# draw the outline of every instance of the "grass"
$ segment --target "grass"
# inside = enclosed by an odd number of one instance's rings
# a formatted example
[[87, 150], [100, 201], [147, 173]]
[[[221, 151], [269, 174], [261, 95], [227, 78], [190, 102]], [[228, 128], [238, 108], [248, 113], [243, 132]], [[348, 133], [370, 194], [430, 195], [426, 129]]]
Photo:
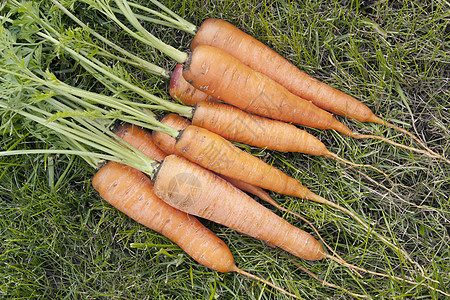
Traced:
[[[198, 264], [166, 238], [138, 224], [103, 201], [89, 183], [94, 173], [81, 159], [70, 157], [21, 156], [1, 158], [0, 183], [0, 297], [9, 299], [286, 299], [283, 295], [236, 274], [220, 274]], [[402, 276], [413, 276], [415, 280], [429, 284], [431, 288], [407, 284], [396, 280], [367, 275], [362, 280], [346, 268], [326, 260], [313, 263], [299, 260], [280, 250], [221, 226], [204, 221], [230, 248], [239, 267], [264, 278], [307, 299], [345, 299], [353, 297], [344, 291], [327, 287], [300, 270], [297, 265], [308, 268], [320, 278], [358, 294], [373, 298], [445, 299], [445, 295], [435, 292], [432, 288], [450, 292], [449, 210], [450, 184], [449, 165], [378, 141], [354, 140], [336, 133], [307, 129], [318, 137], [334, 152], [352, 161], [372, 164], [388, 172], [395, 183], [411, 188], [393, 187], [378, 174], [368, 169], [362, 170], [388, 189], [380, 187], [352, 169], [328, 159], [292, 153], [279, 153], [245, 146], [248, 151], [297, 178], [315, 192], [355, 212], [382, 234], [407, 251], [437, 283], [423, 280], [401, 256], [381, 243], [348, 217], [328, 207], [273, 193], [273, 197], [285, 206], [303, 215], [313, 222], [325, 240], [348, 262], [375, 271]], [[306, 1], [302, 3], [278, 1], [173, 1], [163, 2], [192, 23], [199, 25], [205, 18], [216, 17], [225, 19], [267, 44], [311, 75], [362, 100], [379, 115], [408, 129], [426, 141], [433, 150], [448, 156], [450, 128], [448, 22], [450, 18], [448, 3], [439, 1]], [[76, 4], [78, 14], [127, 48], [167, 68], [172, 68], [174, 63], [132, 40], [95, 12], [83, 10], [83, 4]], [[338, 118], [359, 132], [375, 132], [407, 145], [411, 143], [408, 138], [384, 127]], [[190, 36], [177, 31], [145, 24], [147, 28], [176, 47], [187, 50]], [[166, 94], [167, 82], [132, 69], [137, 82], [157, 93]], [[64, 71], [67, 80], [84, 87], [96, 88], [91, 78], [66, 72], [72, 67], [63, 61], [53, 68]], [[19, 148], [43, 147], [31, 137], [25, 137], [15, 146]], [[4, 136], [0, 143], [3, 150], [8, 149], [19, 138]], [[301, 221], [285, 215], [289, 222], [310, 231]]]

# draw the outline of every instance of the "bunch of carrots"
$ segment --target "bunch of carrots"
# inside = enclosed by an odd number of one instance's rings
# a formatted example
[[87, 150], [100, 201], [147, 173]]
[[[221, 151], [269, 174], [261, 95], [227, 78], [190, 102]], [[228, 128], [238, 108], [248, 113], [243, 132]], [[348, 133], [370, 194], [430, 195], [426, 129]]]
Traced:
[[[328, 150], [324, 143], [297, 125], [324, 130], [332, 130], [357, 139], [378, 139], [404, 149], [449, 162], [446, 158], [427, 147], [425, 143], [409, 132], [377, 116], [362, 102], [308, 76], [265, 45], [223, 20], [209, 18], [198, 29], [155, 0], [150, 1], [160, 10], [151, 10], [126, 0], [86, 1], [136, 39], [153, 47], [179, 63], [172, 73], [116, 45], [97, 33], [56, 0], [52, 0], [53, 5], [72, 20], [79, 28], [63, 31], [49, 22], [46, 15], [35, 6], [15, 0], [8, 3], [15, 20], [5, 17], [3, 23], [21, 27], [24, 33], [13, 38], [5, 26], [1, 34], [12, 43], [3, 49], [5, 59], [0, 66], [2, 75], [34, 92], [23, 105], [15, 106], [3, 99], [0, 109], [27, 118], [59, 135], [65, 146], [57, 152], [78, 154], [94, 167], [101, 166], [91, 182], [102, 198], [138, 222], [164, 235], [176, 243], [195, 260], [211, 269], [221, 272], [234, 271], [259, 281], [295, 298], [300, 298], [298, 293], [285, 290], [268, 281], [240, 269], [235, 265], [231, 252], [224, 242], [203, 226], [194, 216], [210, 220], [281, 248], [299, 258], [313, 261], [327, 258], [350, 268], [360, 276], [360, 271], [411, 283], [429, 286], [426, 282], [417, 283], [411, 276], [398, 277], [360, 268], [346, 262], [318, 235], [323, 245], [310, 234], [294, 226], [254, 200], [243, 191], [249, 192], [280, 209], [303, 219], [318, 233], [305, 218], [278, 205], [264, 190], [314, 201], [337, 209], [349, 215], [365, 230], [398, 253], [417, 268], [418, 274], [430, 282], [435, 282], [405, 250], [385, 238], [354, 212], [318, 195], [287, 174], [234, 145], [231, 141], [282, 152], [296, 152], [327, 157], [357, 168], [370, 168], [382, 174], [390, 182], [387, 174], [373, 166], [351, 162]], [[54, 48], [71, 57], [109, 91], [102, 94], [74, 87], [57, 79], [55, 75], [35, 65], [19, 64], [24, 55], [18, 41], [30, 33], [22, 28], [31, 25], [37, 29], [32, 33], [34, 44]], [[176, 102], [166, 100], [133, 84], [128, 78], [118, 75], [95, 56], [102, 56], [142, 68], [150, 73], [170, 79], [169, 93]], [[159, 23], [195, 34], [190, 53], [184, 53], [162, 42], [143, 27], [133, 9], [140, 9], [162, 19]], [[332, 115], [336, 114], [363, 122], [371, 122], [392, 128], [410, 137], [418, 147], [399, 144], [381, 136], [357, 134]], [[91, 40], [78, 40], [76, 34], [83, 31], [124, 56], [115, 55]], [[154, 116], [162, 111], [172, 113], [160, 121]], [[122, 15], [131, 25], [124, 25]], [[3, 155], [18, 154], [11, 151]]]

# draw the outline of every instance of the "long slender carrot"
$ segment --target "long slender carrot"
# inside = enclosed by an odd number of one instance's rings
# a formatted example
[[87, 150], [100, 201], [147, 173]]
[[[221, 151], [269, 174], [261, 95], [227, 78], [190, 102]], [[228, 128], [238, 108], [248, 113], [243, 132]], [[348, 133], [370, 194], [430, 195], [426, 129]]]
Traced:
[[183, 77], [196, 88], [225, 102], [262, 116], [321, 129], [334, 129], [346, 135], [351, 135], [352, 131], [338, 121], [329, 113], [317, 107], [312, 103], [292, 94], [280, 85], [261, 73], [256, 72], [222, 50], [209, 46], [200, 45], [194, 49], [183, 68]]
[[384, 124], [384, 121], [374, 115], [372, 111], [363, 103], [348, 95], [330, 86], [320, 82], [316, 79], [308, 75], [290, 63], [283, 57], [262, 43], [225, 20], [211, 18], [204, 21], [197, 31], [190, 45], [191, 50], [200, 45], [209, 45], [223, 50], [254, 70], [264, 74], [285, 87], [291, 92], [307, 100], [311, 101], [316, 105], [336, 114], [346, 116], [357, 120], [361, 122], [372, 122]]
[[224, 242], [192, 216], [169, 205], [155, 195], [151, 181], [145, 174], [133, 168], [114, 162], [109, 162], [96, 173], [92, 181], [94, 187], [103, 199], [136, 221], [147, 227], [160, 233], [174, 242], [191, 257], [202, 265], [219, 272], [229, 272], [233, 271], [264, 283], [285, 294], [298, 299], [300, 298], [263, 279], [239, 269], [235, 264], [231, 251]]
[[267, 76], [283, 86], [292, 93], [307, 100], [311, 101], [319, 107], [336, 114], [354, 119], [361, 122], [371, 122], [393, 128], [411, 137], [432, 154], [437, 154], [430, 149], [419, 139], [414, 135], [408, 131], [391, 123], [387, 122], [375, 115], [369, 107], [362, 102], [353, 97], [317, 80], [299, 69], [280, 55], [264, 44], [239, 29], [230, 23], [220, 19], [211, 18], [204, 21], [197, 31], [194, 38], [191, 43], [191, 50], [200, 45], [207, 45], [222, 49], [251, 68]]
[[[420, 153], [435, 158], [440, 158], [448, 162], [450, 161], [426, 147], [427, 151], [406, 146], [377, 135], [364, 135], [353, 133], [343, 124], [338, 121], [331, 115], [326, 113], [303, 99], [302, 111], [299, 115], [301, 120], [307, 123], [300, 122], [297, 118], [284, 113], [289, 112], [295, 115], [298, 111], [299, 107], [294, 106], [288, 107], [293, 104], [291, 95], [287, 104], [284, 99], [277, 103], [274, 100], [276, 99], [271, 97], [275, 95], [257, 94], [242, 104], [246, 107], [250, 107], [256, 98], [260, 98], [257, 102], [257, 110], [269, 112], [274, 111], [279, 115], [280, 109], [285, 117], [281, 120], [286, 120], [323, 129], [334, 129], [357, 138], [370, 138], [382, 140], [395, 146], [400, 147]], [[124, 14], [133, 26], [137, 29], [139, 33], [133, 32], [117, 19], [113, 13], [104, 2], [101, 7], [95, 7], [104, 13], [131, 35], [141, 41], [157, 48], [177, 61], [182, 63], [186, 62], [188, 56], [184, 53], [166, 45], [157, 39], [149, 32], [142, 27], [136, 17], [132, 12], [128, 2], [120, 0], [116, 2], [120, 9], [116, 10]], [[61, 6], [56, 0], [51, 0], [68, 15], [79, 24], [90, 31], [97, 37], [103, 40], [105, 39], [91, 30], [68, 11]], [[166, 105], [172, 109], [178, 109], [177, 113], [187, 116], [188, 111], [172, 105]], [[192, 28], [196, 26], [185, 26], [186, 22], [179, 17], [178, 18], [180, 29]], [[233, 76], [242, 78], [241, 86], [247, 81], [248, 77], [244, 76]], [[158, 4], [158, 6], [170, 14], [174, 14], [162, 5]], [[229, 90], [237, 90], [239, 86], [229, 86]], [[136, 60], [136, 65], [141, 66], [140, 62]], [[312, 111], [316, 111], [317, 115], [313, 116]], [[135, 59], [133, 55], [128, 55], [130, 58]], [[98, 71], [103, 72], [101, 66]], [[286, 98], [284, 94], [280, 98]], [[308, 109], [305, 112], [305, 105]], [[155, 72], [152, 67], [151, 72]], [[290, 94], [288, 90], [284, 91]]]
[[355, 133], [342, 123], [337, 120], [329, 113], [319, 108], [309, 101], [295, 95], [282, 86], [263, 74], [255, 71], [227, 53], [220, 49], [205, 45], [199, 45], [193, 49], [183, 69], [183, 77], [196, 88], [225, 102], [261, 116], [320, 129], [333, 129], [343, 134], [360, 139], [371, 138], [381, 140], [387, 143], [435, 158], [443, 158], [439, 154], [425, 150], [419, 149], [394, 142], [384, 137], [375, 135], [363, 135]]
[[223, 179], [190, 162], [185, 159], [175, 155], [166, 157], [154, 179], [154, 190], [155, 194], [170, 205], [188, 213], [202, 217], [234, 229], [251, 236], [271, 243], [301, 258], [311, 260], [318, 260], [325, 257], [325, 253], [320, 243], [309, 234], [290, 224], [283, 219], [274, 214], [269, 210]]
[[[154, 130], [153, 134], [142, 128], [128, 124], [122, 124], [115, 130], [115, 134], [129, 144], [148, 156], [158, 161], [162, 161], [166, 156], [174, 153], [176, 140], [168, 135]], [[303, 220], [305, 219], [299, 215], [285, 209], [276, 203], [265, 191], [258, 187], [227, 176], [220, 175], [226, 180], [242, 190], [252, 194], [269, 203], [281, 210], [295, 215]], [[175, 114], [169, 114], [161, 120], [162, 123], [171, 126], [176, 129], [182, 130], [191, 124], [190, 122], [183, 118]]]

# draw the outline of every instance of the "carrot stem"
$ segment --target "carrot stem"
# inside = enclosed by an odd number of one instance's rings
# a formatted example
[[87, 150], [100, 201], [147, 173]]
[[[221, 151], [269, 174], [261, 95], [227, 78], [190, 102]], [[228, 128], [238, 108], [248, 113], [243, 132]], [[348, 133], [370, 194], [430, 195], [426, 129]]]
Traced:
[[192, 116], [192, 108], [181, 105], [167, 101], [156, 96], [152, 94], [109, 72], [107, 67], [95, 58], [89, 59], [85, 57], [82, 53], [79, 53], [68, 47], [49, 35], [39, 32], [37, 34], [45, 38], [53, 43], [59, 47], [63, 48], [67, 52], [73, 57], [79, 61], [83, 62], [89, 66], [120, 84], [128, 88], [144, 98], [152, 102], [165, 107], [171, 111], [177, 112], [179, 114], [185, 116]]
[[113, 21], [125, 31], [130, 35], [140, 41], [148, 45], [157, 49], [166, 55], [167, 55], [178, 62], [183, 63], [187, 60], [187, 54], [171, 46], [164, 43], [149, 32], [144, 28], [140, 24], [132, 12], [130, 6], [124, 1], [116, 0], [115, 2], [118, 7], [122, 12], [123, 14], [138, 32], [135, 32], [130, 29], [118, 19], [107, 2], [103, 1], [95, 0], [90, 4], [102, 13], [109, 17]]
[[[198, 28], [194, 25], [173, 12], [165, 6], [157, 1], [152, 0], [150, 1], [168, 14], [173, 17], [170, 17], [159, 12], [144, 6], [138, 4], [133, 2], [127, 1], [128, 5], [143, 11], [148, 14], [153, 15], [162, 19], [160, 20], [153, 18], [148, 17], [145, 15], [135, 13], [135, 15], [138, 19], [156, 24], [165, 26], [170, 27], [181, 30], [194, 35]], [[124, 13], [118, 9], [112, 8], [113, 11], [119, 13]]]
[[[81, 27], [87, 30], [91, 34], [98, 39], [106, 44], [120, 53], [125, 55], [132, 59], [135, 62], [127, 61], [127, 63], [143, 68], [147, 70], [153, 74], [162, 76], [165, 78], [170, 78], [168, 71], [133, 54], [121, 47], [99, 34], [87, 25], [74, 15], [60, 3], [56, 0], [51, 0], [56, 6]], [[115, 59], [120, 60], [122, 59], [118, 56], [114, 56]]]

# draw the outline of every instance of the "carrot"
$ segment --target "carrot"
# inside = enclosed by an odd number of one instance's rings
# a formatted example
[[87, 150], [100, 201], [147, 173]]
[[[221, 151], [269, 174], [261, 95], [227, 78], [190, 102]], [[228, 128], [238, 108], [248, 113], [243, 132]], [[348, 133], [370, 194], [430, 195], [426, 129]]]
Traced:
[[126, 123], [117, 127], [114, 131], [115, 134], [123, 140], [135, 148], [149, 157], [159, 162], [163, 160], [167, 156], [158, 146], [153, 143], [150, 143], [149, 140], [152, 141], [151, 133], [137, 126], [134, 126]]
[[[191, 163], [185, 159], [176, 155], [169, 155], [163, 162], [153, 179], [155, 195], [173, 207], [190, 214], [204, 218], [234, 229], [240, 232], [265, 241], [277, 246], [298, 257], [309, 260], [319, 260], [325, 258], [332, 259], [339, 263], [367, 272], [367, 270], [348, 264], [326, 253], [319, 242], [307, 233], [290, 224], [253, 200], [244, 193], [226, 181], [201, 167]], [[386, 277], [391, 275], [368, 271], [371, 273]], [[406, 282], [412, 283], [414, 282], [406, 279]]]
[[[354, 133], [343, 124], [335, 119], [332, 115], [325, 112], [306, 100], [295, 96], [285, 89], [281, 95], [266, 93], [260, 93], [270, 91], [276, 93], [280, 88], [271, 87], [266, 91], [261, 88], [243, 102], [237, 98], [228, 98], [227, 93], [217, 99], [231, 101], [239, 101], [241, 105], [234, 104], [242, 108], [255, 109], [257, 114], [266, 112], [265, 116], [277, 119], [282, 115], [282, 120], [322, 129], [333, 129], [356, 138], [371, 138], [381, 140], [396, 146], [450, 162], [449, 160], [434, 152], [422, 144], [428, 151], [406, 146], [389, 140], [383, 137], [374, 135], [363, 135]], [[118, 12], [123, 13], [139, 33], [134, 32], [116, 18], [113, 12], [105, 7], [96, 7], [127, 32], [138, 40], [158, 49], [180, 63], [189, 62], [192, 57], [160, 41], [144, 28], [140, 24], [127, 1], [115, 1], [119, 8]], [[52, 1], [78, 24], [112, 47], [122, 52], [133, 60], [132, 64], [139, 67], [143, 67], [150, 64], [144, 62], [130, 53], [113, 44], [93, 31], [60, 5], [57, 1]], [[249, 96], [249, 93], [239, 93], [239, 88], [243, 86], [248, 87], [247, 83], [250, 77], [260, 77], [261, 75], [248, 76], [234, 72], [228, 72], [228, 83], [235, 83], [225, 88], [235, 93]], [[166, 109], [187, 117], [191, 111], [187, 108], [183, 108], [171, 103], [164, 102], [142, 90], [137, 91], [135, 87], [131, 87], [140, 95], [147, 98], [152, 102], [163, 105]], [[98, 65], [94, 66], [92, 62], [88, 62], [77, 53], [63, 46], [57, 41], [41, 34], [41, 35], [62, 47], [78, 60], [84, 61], [97, 71], [105, 75], [105, 66]], [[178, 17], [176, 22], [173, 18], [168, 23], [178, 23], [180, 29], [190, 28], [189, 32], [194, 33], [196, 27]], [[166, 76], [167, 72], [159, 67], [152, 65], [147, 68], [152, 73]], [[111, 78], [130, 88], [129, 84], [110, 74], [106, 74]], [[203, 90], [213, 96], [210, 91], [215, 89], [207, 84], [202, 84], [204, 89], [209, 89], [209, 91]], [[222, 69], [228, 70], [242, 70], [241, 66], [237, 69], [233, 66], [226, 66]], [[272, 82], [271, 85], [277, 84], [266, 78], [263, 82]], [[302, 102], [300, 106], [294, 105], [298, 101]], [[252, 87], [258, 86], [258, 83], [252, 83]], [[221, 80], [222, 72], [217, 75]], [[169, 14], [169, 9], [163, 8]], [[229, 80], [232, 73], [233, 80]], [[301, 99], [294, 102], [294, 98]], [[195, 47], [194, 52], [197, 48], [206, 46]], [[236, 78], [242, 78], [236, 82]], [[223, 58], [218, 60], [223, 62]], [[201, 89], [203, 87], [195, 86]]]
[[[133, 126], [129, 124], [122, 124], [116, 129], [115, 133], [122, 139], [129, 144], [153, 159], [160, 161], [162, 161], [166, 156], [174, 153], [176, 140], [168, 135], [154, 130], [153, 137], [150, 137], [150, 133], [146, 130], [137, 126]], [[308, 220], [300, 215], [281, 206], [275, 201], [262, 189], [258, 187], [233, 178], [222, 175], [218, 175], [241, 190], [254, 195], [265, 201], [281, 211], [288, 213], [300, 219], [306, 223], [312, 228], [324, 245], [333, 253], [340, 263], [345, 262], [324, 240], [313, 224]], [[160, 121], [163, 123], [178, 129], [182, 130], [191, 124], [190, 122], [183, 118], [175, 114], [169, 114]], [[155, 144], [163, 145], [167, 152], [163, 153]], [[154, 136], [156, 141], [152, 140]]]
[[299, 297], [288, 292], [263, 279], [239, 269], [235, 264], [231, 251], [224, 242], [192, 216], [177, 209], [167, 204], [155, 195], [151, 181], [145, 174], [133, 168], [114, 162], [109, 162], [98, 171], [93, 178], [92, 183], [95, 189], [99, 192], [100, 196], [112, 205], [136, 221], [147, 227], [164, 235], [175, 243], [191, 257], [202, 265], [219, 272], [229, 272], [234, 271], [266, 284], [289, 296], [299, 299]]
[[[115, 134], [129, 144], [148, 156], [158, 161], [162, 161], [166, 156], [174, 153], [176, 140], [168, 135], [157, 131], [153, 131], [153, 137], [149, 132], [142, 128], [128, 124], [124, 124], [119, 126], [115, 132]], [[221, 175], [222, 178], [231, 183], [238, 188], [244, 191], [248, 192], [273, 205], [283, 211], [288, 212], [288, 211], [276, 203], [265, 191], [258, 187], [227, 176]], [[169, 114], [160, 121], [163, 123], [181, 130], [190, 125], [190, 122], [183, 118], [175, 114]], [[289, 211], [292, 214], [304, 220], [301, 216]], [[163, 151], [158, 146], [162, 147]]]
[[298, 124], [319, 129], [333, 129], [341, 133], [358, 139], [369, 138], [378, 139], [393, 145], [423, 154], [433, 158], [442, 158], [439, 154], [399, 144], [381, 136], [371, 135], [363, 135], [352, 132], [347, 126], [337, 120], [329, 113], [319, 108], [309, 101], [295, 95], [282, 86], [261, 73], [255, 71], [227, 53], [220, 49], [205, 45], [199, 45], [193, 49], [183, 69], [183, 77], [195, 87], [225, 102], [258, 115], [274, 119]]
[[320, 82], [316, 79], [308, 75], [290, 63], [283, 57], [262, 43], [225, 20], [211, 18], [204, 21], [197, 31], [190, 45], [192, 51], [199, 45], [209, 45], [223, 50], [254, 70], [259, 72], [267, 76], [283, 86], [288, 90], [296, 95], [312, 102], [316, 105], [329, 111], [334, 113], [352, 118], [362, 122], [374, 122], [380, 124], [384, 124], [383, 120], [375, 116], [369, 108], [361, 102], [350, 96], [330, 86]]
[[317, 107], [310, 102], [292, 94], [280, 85], [262, 74], [254, 71], [223, 51], [214, 47], [202, 45], [194, 48], [183, 68], [183, 77], [195, 87], [225, 102], [262, 116], [321, 129], [334, 129], [346, 135], [352, 135], [351, 130], [337, 120], [329, 113]]
[[[190, 46], [192, 50], [201, 45], [209, 45], [223, 50], [254, 70], [259, 72], [267, 76], [284, 87], [292, 93], [307, 100], [324, 109], [339, 115], [354, 119], [361, 122], [371, 122], [389, 127], [408, 135], [412, 138], [428, 151], [433, 154], [439, 155], [430, 149], [419, 139], [414, 135], [408, 131], [391, 123], [387, 122], [376, 116], [368, 106], [353, 97], [317, 80], [299, 69], [280, 55], [259, 41], [224, 20], [211, 18], [204, 21], [198, 29]], [[373, 138], [372, 136], [360, 137], [363, 138]]]
[[184, 104], [193, 106], [198, 103], [204, 101], [213, 101], [217, 102], [219, 100], [197, 89], [190, 84], [183, 78], [182, 74], [183, 64], [177, 64], [172, 73], [169, 86], [169, 93], [173, 99], [183, 102]]
[[232, 185], [219, 177], [194, 164], [190, 163], [185, 159], [175, 155], [169, 155], [163, 162], [158, 172], [154, 178], [154, 190], [155, 194], [170, 205], [188, 213], [199, 216], [237, 230], [251, 236], [271, 243], [301, 258], [309, 260], [320, 260], [326, 256], [321, 244], [310, 235], [285, 221]]
[[[288, 211], [277, 203], [261, 188], [243, 181], [223, 175], [218, 175], [223, 178], [227, 181], [231, 183], [238, 188], [244, 191], [254, 195], [267, 202], [279, 209], [283, 211], [294, 215], [295, 216], [304, 220], [301, 216], [290, 211]], [[176, 139], [164, 133], [157, 131], [153, 131], [151, 139], [147, 142], [158, 146], [166, 155], [170, 155], [176, 153], [175, 145], [177, 141]], [[179, 130], [183, 130], [191, 124], [188, 120], [182, 117], [175, 114], [167, 114], [160, 122], [167, 125]], [[124, 140], [133, 145], [131, 138], [129, 139], [124, 138]], [[119, 133], [116, 133], [121, 137], [123, 136]], [[139, 147], [135, 147], [139, 150]]]
[[130, 167], [114, 162], [109, 162], [96, 173], [91, 183], [103, 199], [136, 221], [153, 230], [162, 234], [177, 244], [196, 261], [203, 265], [220, 272], [229, 272], [233, 267], [234, 262], [229, 248], [216, 236], [195, 218], [168, 205], [157, 197], [153, 192], [151, 180], [141, 172]]

